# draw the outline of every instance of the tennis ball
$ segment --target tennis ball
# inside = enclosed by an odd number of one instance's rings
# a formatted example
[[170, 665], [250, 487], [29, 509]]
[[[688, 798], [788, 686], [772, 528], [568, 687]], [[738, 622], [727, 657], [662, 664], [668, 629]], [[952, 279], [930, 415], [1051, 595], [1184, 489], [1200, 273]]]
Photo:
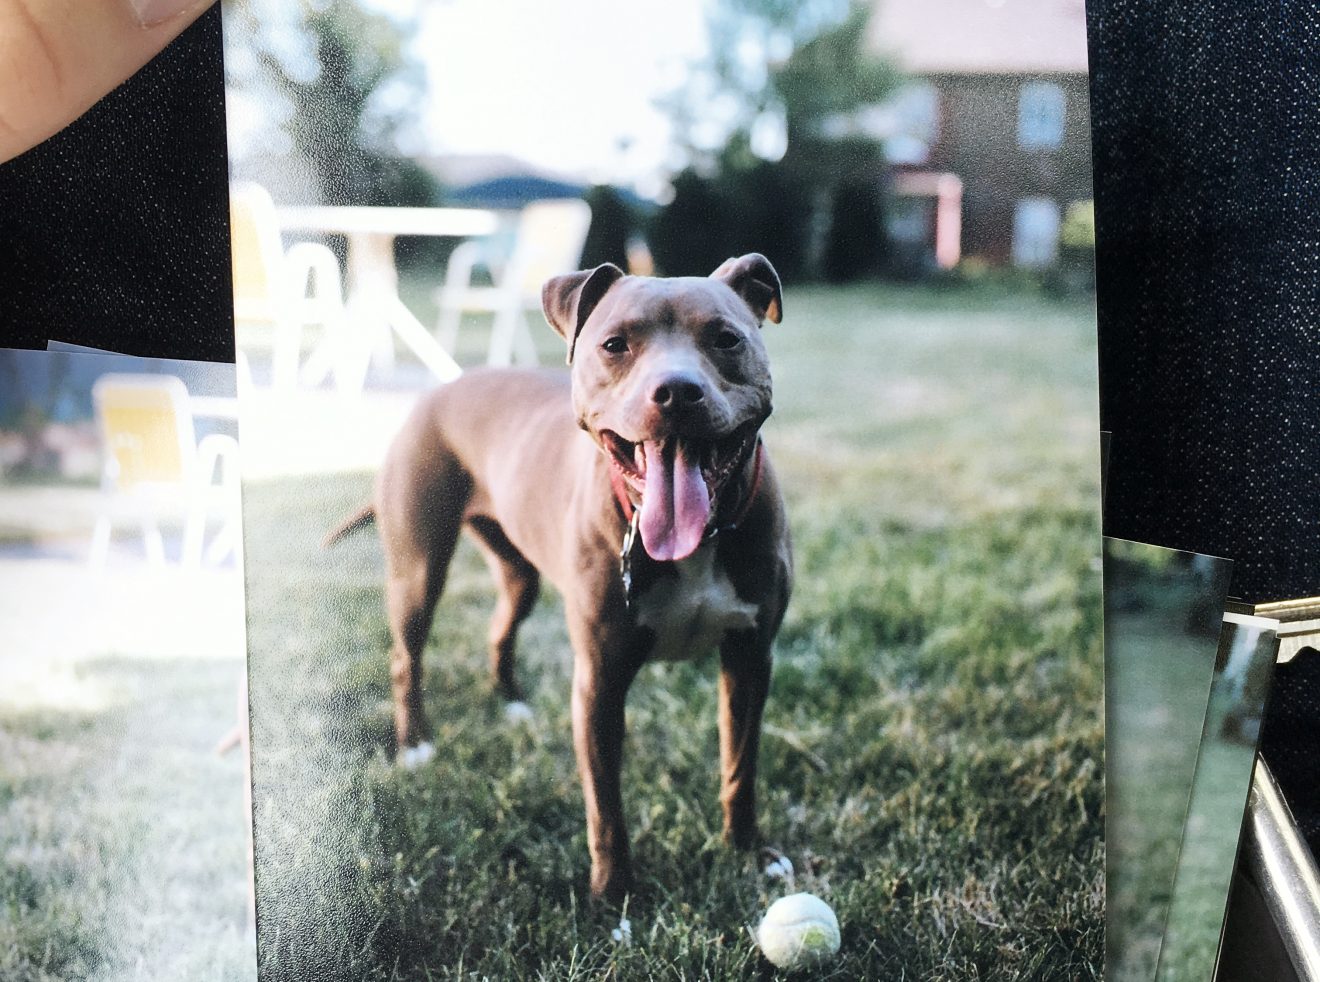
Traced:
[[823, 964], [838, 952], [840, 945], [840, 933], [837, 919], [830, 906], [816, 896], [806, 893], [798, 893], [778, 899], [769, 907], [756, 932], [757, 942], [766, 958], [777, 967], [791, 971]]

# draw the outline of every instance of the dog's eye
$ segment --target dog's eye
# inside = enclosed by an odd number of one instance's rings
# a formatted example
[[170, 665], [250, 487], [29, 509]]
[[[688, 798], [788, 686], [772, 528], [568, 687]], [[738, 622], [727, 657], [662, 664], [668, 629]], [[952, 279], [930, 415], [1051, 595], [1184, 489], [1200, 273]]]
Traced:
[[714, 339], [713, 344], [715, 348], [727, 350], [737, 347], [741, 343], [742, 339], [738, 333], [730, 330], [723, 330], [718, 333]]
[[626, 340], [621, 336], [612, 336], [603, 341], [602, 348], [607, 352], [613, 354], [620, 354], [625, 352], [629, 349]]

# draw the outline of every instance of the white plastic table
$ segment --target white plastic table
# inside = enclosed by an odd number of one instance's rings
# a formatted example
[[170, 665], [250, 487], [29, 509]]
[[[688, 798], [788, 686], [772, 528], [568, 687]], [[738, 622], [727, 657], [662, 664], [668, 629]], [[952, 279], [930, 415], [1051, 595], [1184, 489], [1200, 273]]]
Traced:
[[347, 275], [347, 302], [352, 320], [366, 328], [364, 341], [368, 346], [357, 361], [359, 368], [358, 388], [373, 360], [393, 364], [392, 330], [442, 382], [452, 381], [462, 373], [459, 365], [400, 299], [393, 250], [396, 235], [456, 237], [461, 238], [488, 235], [499, 229], [499, 216], [493, 211], [474, 209], [409, 207], [332, 206], [283, 207], [276, 211], [282, 229], [341, 234], [348, 238]]

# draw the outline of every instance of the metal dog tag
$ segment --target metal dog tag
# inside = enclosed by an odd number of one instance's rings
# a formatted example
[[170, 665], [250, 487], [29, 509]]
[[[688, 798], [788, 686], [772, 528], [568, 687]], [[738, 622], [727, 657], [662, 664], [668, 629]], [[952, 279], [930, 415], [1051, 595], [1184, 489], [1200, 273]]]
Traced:
[[623, 540], [620, 558], [620, 570], [625, 596], [625, 606], [630, 608], [632, 579], [631, 570], [631, 555], [634, 545], [638, 529], [640, 517], [640, 510], [635, 510], [633, 514]]

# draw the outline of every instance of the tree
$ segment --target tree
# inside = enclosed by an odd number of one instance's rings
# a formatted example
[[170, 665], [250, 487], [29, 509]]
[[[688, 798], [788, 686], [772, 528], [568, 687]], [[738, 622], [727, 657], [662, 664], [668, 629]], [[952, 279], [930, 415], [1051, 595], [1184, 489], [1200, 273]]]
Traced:
[[438, 203], [436, 181], [425, 170], [399, 152], [395, 136], [410, 122], [410, 107], [421, 103], [422, 80], [419, 68], [404, 57], [403, 42], [409, 28], [381, 14], [367, 12], [354, 3], [329, 0], [306, 0], [296, 5], [264, 7], [259, 15], [251, 3], [235, 3], [225, 16], [242, 19], [238, 31], [247, 38], [258, 72], [289, 105], [283, 128], [300, 157], [311, 165], [316, 189], [324, 203], [422, 205]]
[[842, 279], [876, 274], [884, 251], [880, 211], [881, 148], [877, 142], [861, 135], [841, 135], [857, 109], [883, 101], [897, 84], [897, 72], [867, 52], [864, 41], [871, 6], [840, 0], [722, 0], [709, 17], [712, 55], [682, 94], [668, 101], [689, 167], [674, 184], [675, 198], [651, 230], [658, 265], [668, 272], [688, 271], [698, 254], [755, 250], [769, 254], [786, 280], [826, 274]]
[[68, 354], [42, 353], [43, 357], [34, 357], [35, 353], [0, 349], [0, 427], [16, 431], [22, 436], [22, 450], [17, 460], [11, 462], [8, 471], [10, 477], [50, 476], [58, 471], [59, 456], [47, 443], [48, 428], [62, 400], [76, 394], [76, 381], [70, 378]]
[[[854, 113], [858, 108], [882, 102], [896, 87], [898, 75], [889, 64], [866, 53], [864, 47], [866, 25], [870, 16], [870, 6], [853, 5], [841, 23], [824, 31], [795, 50], [784, 63], [771, 71], [771, 80], [783, 109], [787, 132], [787, 150], [798, 154], [822, 152], [822, 144], [837, 143], [828, 132], [833, 119]], [[850, 142], [875, 145], [865, 138], [852, 137]]]
[[[826, 137], [830, 118], [850, 114], [861, 106], [880, 102], [894, 89], [899, 76], [889, 64], [865, 52], [864, 37], [871, 5], [847, 0], [721, 0], [708, 16], [711, 55], [704, 65], [695, 66], [685, 87], [662, 102], [674, 120], [681, 149], [698, 169], [745, 163], [729, 157], [732, 151], [744, 150], [756, 157], [773, 160], [801, 152]], [[767, 133], [779, 129], [779, 152], [773, 152]]]
[[591, 221], [580, 259], [581, 268], [591, 268], [609, 261], [626, 270], [629, 266], [629, 242], [642, 222], [634, 206], [615, 188], [607, 185], [595, 185], [587, 190], [583, 197], [591, 209]]

